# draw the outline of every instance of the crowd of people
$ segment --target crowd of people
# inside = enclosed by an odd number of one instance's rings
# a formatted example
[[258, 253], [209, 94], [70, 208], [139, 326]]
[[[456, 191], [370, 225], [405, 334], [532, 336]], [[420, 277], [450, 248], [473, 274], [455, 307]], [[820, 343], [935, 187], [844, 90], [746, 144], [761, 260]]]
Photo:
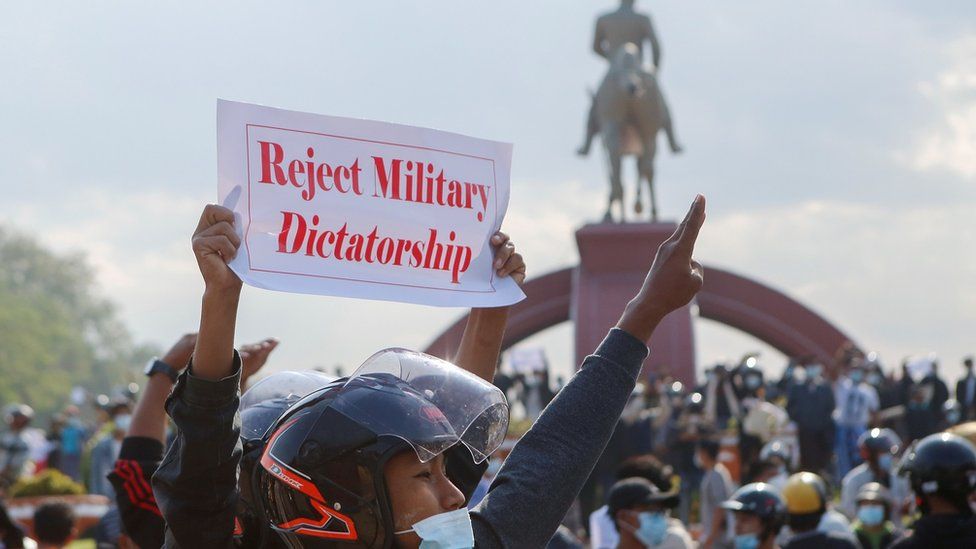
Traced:
[[[755, 356], [748, 356], [733, 365], [718, 364], [708, 370], [704, 382], [691, 388], [669, 376], [652, 374], [635, 389], [604, 452], [580, 496], [579, 505], [565, 522], [579, 539], [588, 539], [592, 548], [620, 547], [620, 526], [610, 519], [620, 494], [634, 492], [634, 477], [644, 478], [644, 494], [656, 507], [667, 507], [668, 523], [656, 518], [656, 542], [646, 547], [694, 547], [678, 540], [696, 538], [701, 547], [738, 547], [735, 519], [721, 509], [734, 509], [736, 497], [772, 493], [785, 498], [783, 503], [789, 512], [807, 508], [820, 513], [816, 531], [845, 535], [867, 549], [885, 549], [910, 529], [920, 509], [906, 467], [900, 465], [917, 442], [972, 420], [976, 409], [976, 382], [972, 358], [963, 359], [964, 374], [955, 384], [954, 393], [940, 375], [937, 359], [933, 356], [906, 359], [897, 371], [887, 370], [876, 355], [845, 346], [826, 366], [811, 358], [792, 360], [780, 376], [768, 376]], [[808, 506], [787, 495], [806, 491]], [[789, 528], [775, 537], [780, 544], [789, 541]], [[666, 544], [664, 531], [675, 533]], [[961, 486], [971, 481], [961, 474]]]
[[[186, 335], [146, 367], [147, 380], [140, 392], [98, 401], [97, 417], [88, 424], [75, 406], [56, 416], [46, 434], [32, 427], [33, 412], [24, 404], [7, 407], [7, 430], [0, 438], [0, 480], [8, 496], [23, 480], [56, 470], [112, 503], [97, 525], [82, 533], [72, 505], [51, 499], [35, 507], [29, 533], [0, 506], [0, 536], [5, 547], [63, 547], [82, 536], [108, 547], [380, 547], [429, 548], [513, 547], [767, 549], [976, 546], [976, 450], [966, 438], [945, 432], [976, 417], [976, 378], [970, 358], [952, 398], [933, 356], [906, 361], [896, 376], [875, 356], [847, 346], [829, 361], [801, 357], [776, 378], [766, 373], [756, 355], [712, 367], [701, 384], [690, 387], [662, 372], [641, 372], [651, 334], [664, 315], [688, 303], [702, 285], [702, 269], [691, 257], [704, 216], [704, 198], [698, 197], [673, 236], [660, 247], [644, 283], [602, 343], [569, 381], [551, 387], [548, 372], [496, 377], [508, 308], [473, 309], [452, 362], [402, 349], [381, 350], [346, 378], [314, 371], [276, 373], [251, 383], [278, 344], [275, 338], [234, 348], [241, 282], [227, 266], [240, 244], [229, 209], [207, 206], [192, 242], [205, 285], [199, 332]], [[523, 283], [526, 265], [507, 235], [493, 235], [497, 273]], [[531, 425], [525, 432], [509, 433], [509, 399], [520, 402]]]

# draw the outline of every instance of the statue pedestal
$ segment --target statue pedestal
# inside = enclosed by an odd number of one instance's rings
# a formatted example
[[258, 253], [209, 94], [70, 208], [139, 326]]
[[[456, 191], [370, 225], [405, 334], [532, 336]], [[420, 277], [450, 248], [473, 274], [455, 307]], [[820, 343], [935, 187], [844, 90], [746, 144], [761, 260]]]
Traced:
[[[608, 330], [615, 325], [627, 303], [641, 287], [659, 245], [671, 235], [677, 226], [673, 223], [635, 223], [631, 224], [589, 224], [575, 232], [581, 260], [573, 282], [571, 315], [575, 328], [575, 347], [576, 363], [581, 364], [584, 357], [593, 352], [605, 336]], [[668, 372], [684, 383], [693, 385], [695, 378], [694, 343], [690, 305], [668, 315], [657, 328], [648, 344], [651, 351], [644, 365], [643, 378], [651, 371], [663, 373]]]

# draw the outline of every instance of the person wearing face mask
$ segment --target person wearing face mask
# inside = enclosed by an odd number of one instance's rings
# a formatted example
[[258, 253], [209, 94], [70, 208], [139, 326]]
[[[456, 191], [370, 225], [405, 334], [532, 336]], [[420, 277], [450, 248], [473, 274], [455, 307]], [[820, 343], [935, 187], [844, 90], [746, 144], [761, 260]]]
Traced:
[[836, 408], [833, 413], [837, 427], [835, 446], [837, 477], [842, 478], [853, 468], [862, 462], [858, 450], [858, 440], [871, 424], [875, 424], [880, 405], [879, 397], [876, 390], [864, 381], [865, 370], [859, 366], [851, 369], [849, 376], [840, 380], [837, 384], [835, 391]]
[[734, 549], [777, 549], [776, 538], [784, 523], [786, 516], [786, 506], [777, 489], [765, 483], [752, 483], [742, 487], [734, 493], [730, 499], [722, 504], [722, 508], [733, 512], [735, 519]]
[[946, 430], [960, 423], [962, 419], [962, 407], [956, 399], [949, 398], [943, 405], [942, 414], [943, 421], [941, 427], [942, 430]]
[[808, 471], [823, 472], [828, 468], [834, 447], [834, 423], [831, 415], [835, 407], [834, 392], [822, 376], [822, 366], [815, 363], [808, 363], [805, 368], [804, 381], [793, 386], [789, 394], [787, 405], [787, 411], [790, 418], [797, 426], [801, 469]]
[[[671, 467], [663, 464], [652, 455], [644, 455], [630, 458], [624, 461], [616, 471], [616, 482], [626, 479], [642, 478], [652, 483], [661, 492], [671, 492], [675, 483], [681, 480], [675, 478]], [[619, 532], [610, 512], [608, 503], [590, 514], [589, 519], [590, 544], [593, 549], [614, 549], [619, 544]]]
[[113, 419], [112, 431], [109, 436], [105, 437], [93, 447], [90, 460], [90, 469], [91, 477], [89, 483], [89, 493], [103, 495], [115, 499], [115, 493], [112, 485], [108, 479], [108, 474], [113, 470], [115, 462], [121, 451], [122, 443], [131, 422], [131, 415], [127, 413], [119, 413]]
[[[702, 267], [691, 258], [705, 215], [705, 199], [699, 195], [673, 235], [659, 247], [644, 283], [607, 336], [514, 447], [481, 503], [470, 512], [463, 506], [483, 472], [487, 458], [500, 445], [507, 429], [508, 408], [502, 392], [488, 382], [497, 363], [497, 353], [477, 353], [491, 369], [472, 368], [479, 376], [438, 358], [402, 349], [389, 349], [375, 354], [349, 377], [331, 382], [301, 398], [244, 443], [241, 430], [240, 358], [233, 345], [242, 282], [227, 265], [240, 244], [232, 211], [212, 204], [205, 209], [191, 241], [205, 285], [199, 332], [193, 357], [171, 392], [166, 409], [180, 432], [153, 477], [153, 491], [167, 525], [165, 547], [305, 547], [377, 549], [543, 547], [552, 537], [600, 455], [634, 387], [648, 351], [645, 343], [666, 315], [688, 304], [702, 286]], [[252, 505], [254, 515], [238, 521], [239, 503]], [[462, 353], [470, 345], [484, 347], [462, 337]]]
[[854, 523], [854, 532], [863, 549], [887, 549], [899, 536], [896, 528], [890, 517], [890, 497], [886, 488], [880, 484], [872, 482], [862, 486], [857, 495], [857, 519]]
[[790, 446], [781, 441], [773, 441], [766, 444], [762, 449], [760, 453], [760, 460], [770, 463], [775, 467], [775, 473], [763, 481], [773, 486], [777, 491], [781, 492], [784, 487], [791, 473], [792, 453]]
[[898, 471], [909, 478], [921, 515], [908, 535], [891, 545], [891, 549], [967, 548], [976, 546], [976, 514], [974, 510], [973, 496], [976, 492], [976, 447], [964, 438], [946, 433], [937, 433], [918, 441], [907, 450]]
[[902, 505], [909, 495], [909, 487], [906, 481], [895, 473], [894, 468], [895, 460], [901, 448], [901, 440], [895, 432], [889, 429], [879, 429], [875, 428], [863, 434], [858, 441], [860, 454], [864, 462], [850, 471], [842, 480], [841, 499], [840, 510], [849, 518], [855, 518], [857, 511], [857, 498], [862, 487], [870, 483], [878, 483], [888, 488], [886, 492], [891, 498], [889, 505], [895, 522], [900, 521]]
[[690, 549], [694, 547], [693, 541], [681, 522], [670, 517], [670, 512], [678, 503], [678, 496], [673, 493], [663, 493], [656, 485], [643, 478], [635, 477], [622, 480], [613, 485], [608, 496], [608, 514], [613, 519], [619, 538], [614, 549]]
[[699, 466], [704, 472], [700, 487], [700, 512], [702, 528], [701, 545], [702, 549], [723, 549], [731, 547], [729, 534], [730, 530], [726, 515], [719, 506], [731, 496], [734, 486], [729, 471], [718, 459], [720, 448], [720, 442], [714, 437], [700, 440], [695, 457]]

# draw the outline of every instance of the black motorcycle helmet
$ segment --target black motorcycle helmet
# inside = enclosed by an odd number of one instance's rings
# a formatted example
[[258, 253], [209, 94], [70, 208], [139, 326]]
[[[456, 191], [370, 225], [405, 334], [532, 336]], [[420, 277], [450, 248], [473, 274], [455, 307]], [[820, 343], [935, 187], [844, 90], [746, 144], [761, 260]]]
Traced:
[[785, 503], [773, 486], [763, 483], [753, 483], [740, 487], [729, 500], [722, 503], [721, 507], [727, 510], [755, 515], [759, 518], [763, 526], [760, 536], [762, 540], [776, 536], [785, 523], [787, 511]]
[[885, 454], [897, 455], [901, 445], [901, 440], [895, 432], [888, 428], [873, 428], [863, 433], [858, 439], [858, 446], [862, 459], [868, 460], [872, 457], [876, 457]]
[[487, 456], [503, 442], [508, 423], [508, 406], [499, 389], [457, 367], [428, 355], [400, 349], [389, 349], [372, 356], [351, 376], [328, 384], [295, 402], [270, 425], [259, 440], [245, 440], [246, 461], [241, 469], [251, 469], [246, 477], [242, 473], [242, 499], [250, 502], [255, 524], [259, 525], [262, 546], [345, 548], [385, 548], [393, 546], [394, 519], [383, 471], [388, 460], [403, 451], [413, 451], [422, 462], [444, 453], [449, 477], [468, 499], [485, 469]]
[[937, 495], [948, 501], [962, 513], [971, 513], [968, 503], [969, 497], [976, 489], [976, 448], [964, 438], [947, 433], [937, 433], [923, 438], [908, 449], [899, 467], [899, 474], [907, 475], [924, 514], [928, 513], [927, 496]]

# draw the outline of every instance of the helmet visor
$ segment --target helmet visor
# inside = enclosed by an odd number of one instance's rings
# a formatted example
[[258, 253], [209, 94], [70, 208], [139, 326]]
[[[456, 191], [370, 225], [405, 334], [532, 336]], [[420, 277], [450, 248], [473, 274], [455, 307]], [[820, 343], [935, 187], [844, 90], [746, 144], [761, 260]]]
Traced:
[[333, 382], [337, 378], [312, 370], [307, 371], [289, 371], [279, 372], [260, 380], [244, 393], [241, 398], [242, 437], [246, 440], [262, 438], [274, 422], [293, 404], [305, 396]]
[[400, 402], [395, 411], [368, 405], [367, 401], [357, 398], [337, 398], [333, 406], [339, 411], [356, 419], [379, 436], [385, 435], [398, 437], [411, 444], [421, 462], [427, 462], [459, 442], [467, 447], [476, 463], [481, 463], [503, 443], [508, 427], [508, 404], [503, 394], [497, 387], [446, 361], [418, 352], [401, 349], [387, 349], [374, 354], [357, 369], [342, 388], [343, 393], [364, 388], [400, 395]]

